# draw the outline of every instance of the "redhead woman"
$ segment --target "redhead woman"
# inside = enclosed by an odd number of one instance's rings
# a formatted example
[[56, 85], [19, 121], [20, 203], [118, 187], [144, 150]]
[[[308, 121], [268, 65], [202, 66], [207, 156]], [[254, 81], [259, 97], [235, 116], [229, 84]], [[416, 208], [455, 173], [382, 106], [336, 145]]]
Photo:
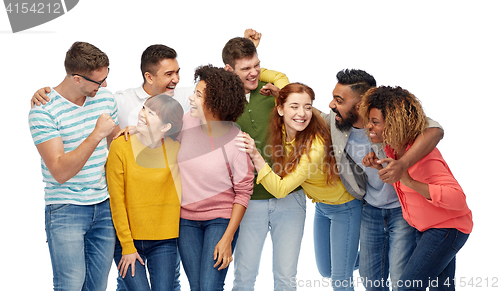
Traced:
[[249, 153], [258, 173], [257, 182], [262, 184], [271, 194], [278, 198], [285, 197], [299, 186], [303, 187], [303, 191], [316, 205], [316, 210], [314, 224], [314, 242], [317, 266], [322, 276], [331, 278], [334, 290], [353, 290], [352, 277], [358, 250], [360, 223], [360, 218], [362, 202], [356, 199], [346, 191], [336, 171], [334, 155], [329, 154], [332, 146], [329, 129], [322, 118], [313, 112], [312, 104], [315, 97], [313, 90], [309, 87], [300, 83], [292, 83], [282, 88], [276, 101], [277, 105], [272, 113], [271, 122], [269, 130], [270, 136], [269, 147], [271, 158], [274, 164], [268, 165], [257, 149], [253, 140], [248, 134], [244, 133], [239, 138], [243, 142], [240, 146], [242, 151]]
[[[427, 286], [432, 290], [455, 290], [454, 283], [456, 255], [465, 243], [472, 230], [473, 224], [471, 212], [467, 205], [465, 194], [441, 155], [440, 151], [436, 148], [407, 171], [399, 181], [393, 184], [396, 190], [401, 203], [404, 217], [409, 224], [418, 230], [416, 247], [397, 283], [400, 290], [425, 290]], [[362, 101], [361, 114], [364, 118], [372, 142], [386, 144], [384, 149], [387, 154], [387, 159], [378, 160], [373, 152], [364, 158], [363, 164], [378, 169], [382, 169], [382, 165], [392, 162], [400, 158], [410, 148], [417, 137], [427, 127], [427, 120], [419, 100], [411, 93], [399, 87], [386, 87], [382, 86], [368, 90]], [[429, 282], [434, 283], [430, 287]]]

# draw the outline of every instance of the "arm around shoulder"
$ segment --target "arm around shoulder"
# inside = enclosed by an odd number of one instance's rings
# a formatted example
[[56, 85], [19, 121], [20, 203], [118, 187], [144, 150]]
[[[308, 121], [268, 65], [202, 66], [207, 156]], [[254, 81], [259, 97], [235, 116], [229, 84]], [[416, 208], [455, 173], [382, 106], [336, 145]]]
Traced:
[[266, 68], [261, 68], [260, 81], [267, 83], [272, 83], [276, 86], [281, 89], [285, 86], [290, 83], [290, 82], [287, 76], [283, 73], [277, 71], [265, 69]]

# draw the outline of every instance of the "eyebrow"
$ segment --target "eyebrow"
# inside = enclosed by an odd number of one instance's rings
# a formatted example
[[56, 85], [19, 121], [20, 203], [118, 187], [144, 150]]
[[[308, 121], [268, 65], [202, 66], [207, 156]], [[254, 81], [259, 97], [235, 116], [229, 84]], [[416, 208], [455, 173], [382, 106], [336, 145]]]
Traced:
[[180, 67], [179, 69], [175, 71], [173, 70], [167, 71], [164, 73], [165, 75], [171, 73], [179, 73], [180, 71]]
[[[297, 102], [292, 102], [290, 103], [288, 104], [290, 105], [301, 105]], [[313, 104], [311, 103], [306, 103], [303, 105], [307, 105], [305, 106], [309, 105], [309, 106]]]
[[342, 100], [344, 100], [344, 98], [342, 96], [338, 95], [334, 95], [333, 98], [338, 98]]

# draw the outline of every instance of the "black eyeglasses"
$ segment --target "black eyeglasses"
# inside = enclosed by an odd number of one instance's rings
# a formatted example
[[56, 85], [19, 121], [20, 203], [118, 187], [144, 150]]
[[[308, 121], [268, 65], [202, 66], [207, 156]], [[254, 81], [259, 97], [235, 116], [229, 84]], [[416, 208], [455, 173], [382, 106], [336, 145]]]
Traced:
[[[107, 77], [107, 75], [105, 79], [100, 82], [96, 81], [84, 76], [77, 74], [72, 74], [72, 76], [78, 76], [84, 78], [86, 80], [96, 84], [99, 85], [100, 88], [105, 81], [106, 81]], [[109, 70], [110, 70], [108, 67], [108, 76], [109, 74]]]

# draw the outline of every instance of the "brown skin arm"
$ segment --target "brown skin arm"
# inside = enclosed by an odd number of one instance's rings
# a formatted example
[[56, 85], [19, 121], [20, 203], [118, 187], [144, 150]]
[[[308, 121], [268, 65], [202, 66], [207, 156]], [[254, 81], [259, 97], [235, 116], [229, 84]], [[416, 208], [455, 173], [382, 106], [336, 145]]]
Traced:
[[213, 256], [216, 261], [214, 268], [219, 266], [218, 271], [228, 267], [233, 260], [232, 255], [232, 251], [231, 244], [233, 240], [234, 235], [246, 211], [245, 207], [239, 204], [234, 204], [230, 220], [225, 232], [221, 239], [216, 246], [214, 252]]
[[[379, 171], [380, 179], [385, 183], [391, 184], [400, 181], [406, 171], [418, 161], [430, 153], [437, 145], [444, 135], [444, 131], [440, 128], [427, 128], [423, 133], [418, 136], [413, 145], [402, 157], [389, 164], [384, 168]], [[383, 164], [385, 159], [384, 158], [378, 162]]]

